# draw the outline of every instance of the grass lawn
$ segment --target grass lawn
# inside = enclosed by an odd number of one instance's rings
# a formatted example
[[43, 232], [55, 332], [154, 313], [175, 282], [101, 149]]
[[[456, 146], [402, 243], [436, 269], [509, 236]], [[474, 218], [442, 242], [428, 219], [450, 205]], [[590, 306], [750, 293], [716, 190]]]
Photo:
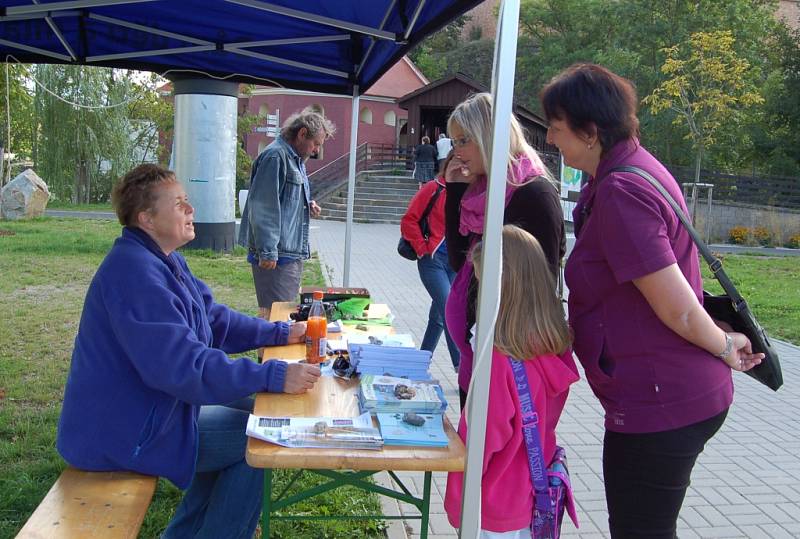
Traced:
[[[86, 290], [97, 267], [119, 233], [120, 226], [113, 221], [45, 218], [26, 222], [0, 221], [0, 318], [0, 455], [0, 539], [14, 537], [49, 489], [65, 465], [54, 447], [57, 422], [74, 339]], [[251, 274], [243, 249], [228, 256], [205, 251], [184, 251], [193, 273], [210, 285], [217, 301], [254, 316], [257, 312]], [[275, 521], [273, 525], [273, 537], [298, 538], [341, 537], [361, 538], [382, 536], [383, 523], [369, 521], [321, 522]], [[356, 513], [381, 513], [377, 497], [358, 491], [342, 489], [313, 499], [297, 509], [309, 514]], [[182, 493], [162, 478], [139, 537], [158, 537], [168, 521]], [[306, 265], [304, 284], [323, 284], [319, 261], [314, 260]], [[274, 478], [278, 484], [286, 480], [288, 473]], [[305, 478], [305, 487], [318, 480]]]
[[113, 209], [110, 203], [98, 203], [78, 204], [74, 204], [68, 201], [50, 200], [47, 205], [47, 209], [53, 209], [77, 211], [82, 211], [109, 212], [113, 212]]
[[[767, 330], [769, 335], [796, 344], [800, 344], [800, 273], [800, 257], [789, 256], [783, 257], [774, 257], [755, 255], [746, 255], [716, 254], [722, 260], [724, 269], [741, 294], [747, 301], [756, 318]], [[714, 294], [722, 293], [722, 288], [701, 260], [705, 289]]]

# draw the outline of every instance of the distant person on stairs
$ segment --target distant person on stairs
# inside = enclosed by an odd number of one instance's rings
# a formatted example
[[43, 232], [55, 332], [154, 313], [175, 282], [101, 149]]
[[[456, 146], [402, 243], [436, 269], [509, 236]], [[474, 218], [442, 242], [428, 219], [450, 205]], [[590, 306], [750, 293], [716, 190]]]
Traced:
[[452, 149], [452, 141], [445, 133], [441, 133], [436, 143], [436, 147], [438, 156], [438, 171], [440, 175], [444, 175], [444, 168], [445, 162]]
[[290, 116], [282, 127], [280, 136], [257, 157], [252, 166], [250, 190], [241, 220], [239, 243], [248, 248], [248, 260], [251, 264], [256, 294], [261, 316], [268, 319], [273, 301], [293, 301], [299, 292], [304, 260], [310, 258], [309, 239], [309, 218], [320, 216], [321, 209], [312, 198], [304, 161], [320, 151], [325, 141], [335, 133], [335, 126], [321, 114], [311, 109], [307, 108]]
[[421, 144], [415, 149], [414, 158], [415, 165], [414, 170], [414, 178], [419, 182], [420, 187], [435, 177], [437, 165], [437, 151], [436, 147], [430, 144], [430, 138], [424, 135], [421, 140]]

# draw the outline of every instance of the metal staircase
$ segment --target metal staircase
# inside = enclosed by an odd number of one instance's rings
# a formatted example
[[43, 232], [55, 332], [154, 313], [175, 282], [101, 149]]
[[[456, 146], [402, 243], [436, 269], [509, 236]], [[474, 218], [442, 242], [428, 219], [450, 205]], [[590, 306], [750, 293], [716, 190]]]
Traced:
[[[391, 146], [364, 144], [357, 148], [357, 171], [354, 208], [354, 221], [365, 223], [398, 223], [405, 212], [410, 200], [417, 191], [418, 184], [408, 169], [409, 155], [407, 150]], [[349, 154], [347, 154], [309, 176], [312, 193], [322, 208], [322, 219], [342, 221], [346, 220], [347, 210], [347, 166]]]

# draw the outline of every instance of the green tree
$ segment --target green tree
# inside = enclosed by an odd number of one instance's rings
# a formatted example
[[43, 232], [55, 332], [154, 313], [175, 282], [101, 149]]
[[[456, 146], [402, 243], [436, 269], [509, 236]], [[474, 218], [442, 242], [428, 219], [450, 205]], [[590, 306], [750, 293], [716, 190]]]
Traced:
[[264, 124], [266, 120], [263, 116], [253, 114], [245, 111], [240, 114], [237, 119], [237, 144], [236, 167], [236, 194], [240, 190], [246, 188], [250, 180], [251, 169], [253, 160], [247, 152], [245, 145], [245, 135], [252, 132], [257, 125]]
[[755, 84], [755, 78], [749, 62], [738, 56], [733, 47], [735, 39], [730, 31], [698, 32], [691, 35], [686, 43], [665, 48], [667, 58], [660, 69], [667, 78], [642, 100], [655, 115], [668, 110], [673, 114], [673, 125], [684, 127], [696, 153], [695, 166], [695, 183], [699, 182], [700, 170], [704, 151], [714, 145], [720, 135], [741, 125], [743, 110], [763, 102]]
[[136, 129], [134, 144], [141, 149], [140, 161], [151, 161], [154, 157], [159, 163], [166, 164], [169, 160], [166, 145], [161, 144], [160, 136], [171, 140], [174, 127], [174, 104], [172, 99], [166, 99], [155, 90], [163, 80], [157, 74], [151, 73], [147, 78], [131, 87], [132, 99], [128, 105], [128, 117]]
[[[686, 41], [694, 32], [730, 30], [735, 38], [734, 48], [739, 56], [749, 61], [754, 70], [768, 73], [776, 60], [772, 40], [777, 24], [772, 16], [778, 3], [774, 0], [621, 0], [613, 2], [602, 0], [522, 0], [520, 16], [520, 31], [516, 94], [519, 102], [538, 111], [538, 92], [552, 76], [575, 62], [597, 62], [634, 81], [640, 96], [649, 95], [664, 79], [661, 67], [666, 59], [665, 49]], [[685, 156], [691, 155], [691, 145], [668, 115], [655, 115], [646, 106], [639, 114], [642, 138], [648, 148], [668, 163], [685, 164]], [[735, 165], [727, 161], [734, 155], [744, 155], [741, 140], [722, 137], [710, 156], [716, 164]]]
[[[154, 107], [158, 108], [153, 92], [136, 82], [133, 71], [66, 65], [38, 65], [34, 69], [36, 79], [49, 91], [36, 90], [37, 137], [36, 167], [57, 198], [78, 203], [107, 201], [113, 182], [153, 151], [158, 127], [149, 116]], [[167, 113], [162, 109], [159, 114], [163, 115]]]
[[408, 55], [429, 80], [435, 80], [453, 73], [445, 57], [450, 52], [459, 48], [463, 42], [462, 35], [466, 24], [472, 19], [468, 15], [462, 15], [452, 21], [443, 28], [418, 44]]
[[[16, 155], [15, 161], [28, 160], [32, 156], [34, 133], [33, 110], [33, 99], [30, 88], [32, 82], [26, 75], [28, 66], [19, 64], [13, 64], [8, 62], [0, 72], [0, 126], [0, 145], [3, 149], [3, 153], [10, 151]], [[0, 187], [4, 184], [7, 179], [14, 176], [9, 163], [0, 163]]]
[[753, 160], [760, 165], [762, 170], [769, 173], [787, 175], [800, 175], [800, 91], [800, 33], [783, 26], [776, 35], [775, 51], [779, 59], [776, 66], [766, 78], [762, 92], [766, 101], [760, 114], [753, 118], [749, 127], [751, 137], [754, 142], [754, 151]]

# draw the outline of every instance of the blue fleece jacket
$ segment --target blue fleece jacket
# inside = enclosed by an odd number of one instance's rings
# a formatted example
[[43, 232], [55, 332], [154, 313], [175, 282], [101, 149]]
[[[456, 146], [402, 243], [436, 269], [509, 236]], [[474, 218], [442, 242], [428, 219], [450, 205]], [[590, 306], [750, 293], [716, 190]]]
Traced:
[[168, 478], [180, 488], [188, 487], [194, 474], [198, 444], [197, 416], [201, 405], [223, 404], [260, 391], [282, 392], [287, 364], [278, 360], [257, 364], [247, 359], [231, 360], [228, 355], [267, 345], [286, 344], [289, 326], [246, 316], [214, 302], [209, 288], [192, 274], [182, 256], [174, 251], [167, 257], [147, 234], [138, 229], [125, 228], [100, 266], [88, 289], [73, 353], [57, 435], [57, 449], [68, 463], [83, 470], [129, 470]]

